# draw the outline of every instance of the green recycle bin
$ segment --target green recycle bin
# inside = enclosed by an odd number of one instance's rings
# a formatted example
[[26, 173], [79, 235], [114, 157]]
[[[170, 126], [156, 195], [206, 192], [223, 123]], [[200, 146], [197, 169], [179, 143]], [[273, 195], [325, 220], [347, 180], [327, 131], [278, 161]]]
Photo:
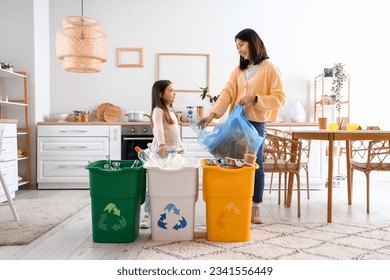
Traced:
[[104, 169], [104, 165], [107, 164], [107, 160], [100, 160], [92, 163], [85, 167], [89, 172], [90, 189], [92, 216], [92, 233], [93, 241], [100, 243], [126, 243], [133, 242], [138, 237], [139, 233], [140, 205], [144, 203], [146, 190], [146, 172], [143, 166], [142, 162], [130, 160], [112, 160], [111, 163], [119, 162], [120, 166], [119, 170]]

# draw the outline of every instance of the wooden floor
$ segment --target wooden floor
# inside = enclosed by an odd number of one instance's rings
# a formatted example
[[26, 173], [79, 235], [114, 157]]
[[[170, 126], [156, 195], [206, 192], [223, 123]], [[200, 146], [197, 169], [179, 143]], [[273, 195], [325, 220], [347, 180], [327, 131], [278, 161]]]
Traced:
[[[25, 246], [8, 246], [0, 247], [0, 259], [5, 260], [33, 259], [40, 260], [56, 260], [67, 259], [74, 260], [78, 259], [93, 260], [104, 259], [102, 260], [136, 259], [138, 253], [150, 236], [150, 230], [140, 230], [139, 236], [135, 242], [122, 244], [94, 243], [91, 237], [91, 210], [89, 207], [75, 215], [30, 244]], [[365, 183], [355, 183], [354, 192], [354, 198], [352, 206], [348, 206], [346, 189], [345, 184], [334, 188], [333, 195], [333, 223], [390, 223], [390, 183], [386, 184], [373, 182], [371, 190], [371, 214], [366, 214], [366, 196]], [[306, 191], [302, 191], [301, 206], [302, 216], [298, 219], [296, 205], [296, 191], [294, 195], [292, 208], [287, 208], [277, 203], [277, 190], [269, 194], [267, 189], [264, 193], [264, 202], [261, 207], [261, 216], [265, 223], [274, 222], [288, 222], [292, 223], [309, 222], [326, 222], [327, 202], [327, 189], [310, 192], [311, 196], [310, 200], [306, 200]], [[44, 191], [47, 199], [63, 195], [78, 198], [83, 196], [89, 197], [89, 190], [74, 190], [64, 191], [48, 190], [42, 191], [38, 190], [25, 190], [17, 192], [16, 200], [20, 198], [34, 197]], [[205, 205], [202, 199], [202, 193], [200, 193], [196, 208], [196, 224], [205, 224]]]

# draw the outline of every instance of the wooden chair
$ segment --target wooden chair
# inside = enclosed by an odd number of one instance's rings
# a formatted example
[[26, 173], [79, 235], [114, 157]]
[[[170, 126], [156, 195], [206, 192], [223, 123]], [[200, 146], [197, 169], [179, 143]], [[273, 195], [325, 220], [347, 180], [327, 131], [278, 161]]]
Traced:
[[351, 142], [351, 185], [353, 189], [353, 175], [354, 169], [365, 173], [366, 177], [366, 189], [367, 193], [366, 202], [366, 210], [368, 214], [370, 211], [369, 199], [370, 197], [370, 178], [369, 176], [371, 171], [390, 171], [390, 140], [383, 140], [379, 141], [375, 140], [369, 141], [359, 140]]
[[[303, 140], [299, 140], [302, 144], [301, 162], [301, 166], [305, 171], [306, 175], [307, 195], [307, 199], [310, 199], [310, 195], [309, 174], [309, 162], [310, 156], [311, 140], [305, 139], [301, 139]], [[292, 133], [288, 131], [283, 131], [278, 129], [270, 128], [266, 128], [267, 132], [267, 133], [281, 136], [286, 138], [290, 138], [292, 137]], [[287, 198], [286, 193], [287, 177], [287, 173], [285, 173], [284, 176], [284, 204], [286, 204], [286, 200]], [[272, 191], [273, 177], [273, 173], [271, 173], [269, 192], [270, 194]], [[280, 186], [281, 182], [281, 173], [279, 173], [279, 181], [278, 190], [282, 189], [281, 188]], [[278, 202], [280, 205], [280, 194], [278, 194]]]
[[[1, 205], [9, 205], [13, 214], [15, 220], [18, 221], [19, 221], [19, 217], [10, 194], [9, 191], [6, 180], [5, 179], [2, 171], [0, 166], [0, 181], [7, 199], [7, 203], [0, 204]], [[5, 127], [4, 125], [0, 125], [0, 160], [1, 162], [3, 147], [3, 142]]]
[[[264, 172], [279, 173], [279, 175], [284, 174], [290, 173], [294, 173], [297, 178], [297, 184], [298, 218], [301, 214], [300, 207], [300, 170], [301, 166], [302, 144], [301, 142], [290, 138], [287, 138], [272, 134], [266, 133], [266, 139], [264, 143], [264, 163], [263, 161]], [[280, 205], [280, 198], [281, 186], [279, 182], [278, 193], [278, 200]], [[297, 149], [293, 149], [294, 146]]]

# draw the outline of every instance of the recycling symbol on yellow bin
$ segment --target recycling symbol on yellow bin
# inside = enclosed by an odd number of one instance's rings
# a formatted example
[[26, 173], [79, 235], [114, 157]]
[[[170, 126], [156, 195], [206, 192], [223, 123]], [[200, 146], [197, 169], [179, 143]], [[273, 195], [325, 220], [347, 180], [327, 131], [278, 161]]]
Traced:
[[165, 229], [171, 228], [177, 231], [186, 227], [187, 223], [186, 219], [182, 216], [180, 216], [180, 209], [179, 209], [172, 203], [168, 203], [164, 209], [164, 213], [161, 214], [157, 224], [160, 228]]
[[216, 223], [217, 227], [220, 228], [226, 229], [227, 228], [232, 228], [234, 224], [235, 225], [240, 225], [240, 220], [242, 219], [240, 215], [240, 209], [236, 204], [232, 202], [228, 202], [224, 207], [222, 212], [220, 212], [217, 218]]
[[104, 209], [104, 213], [100, 215], [100, 219], [98, 223], [98, 228], [105, 231], [111, 231], [109, 230], [117, 231], [123, 229], [127, 226], [127, 222], [125, 218], [124, 217], [120, 215], [120, 211], [114, 203], [108, 203]]

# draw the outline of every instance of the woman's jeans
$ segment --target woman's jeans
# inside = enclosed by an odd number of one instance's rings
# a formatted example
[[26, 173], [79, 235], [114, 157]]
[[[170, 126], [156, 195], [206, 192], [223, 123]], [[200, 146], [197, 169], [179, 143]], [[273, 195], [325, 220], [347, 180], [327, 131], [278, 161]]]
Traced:
[[[264, 182], [265, 178], [263, 166], [263, 156], [264, 146], [264, 142], [263, 140], [258, 151], [257, 156], [256, 162], [259, 166], [259, 169], [256, 169], [255, 173], [254, 192], [253, 199], [252, 197], [253, 202], [259, 203], [263, 201]], [[266, 132], [266, 123], [264, 122], [256, 122], [250, 121], [250, 122], [254, 127], [258, 133], [260, 137], [265, 138]]]

